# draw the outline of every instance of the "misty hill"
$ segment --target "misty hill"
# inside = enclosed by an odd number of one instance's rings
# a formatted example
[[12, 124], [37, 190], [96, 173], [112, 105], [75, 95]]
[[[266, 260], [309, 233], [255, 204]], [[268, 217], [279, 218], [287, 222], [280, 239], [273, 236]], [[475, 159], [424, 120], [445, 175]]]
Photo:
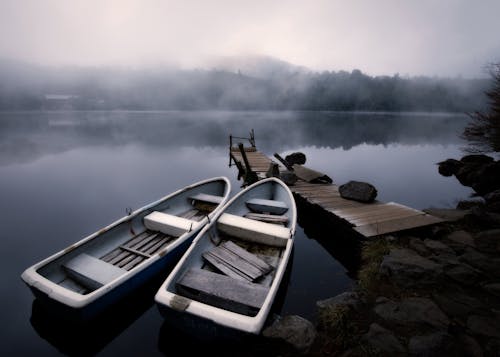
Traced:
[[8, 61], [0, 61], [0, 110], [51, 110], [64, 109], [87, 110], [192, 110], [215, 109], [244, 110], [333, 110], [398, 111], [435, 111], [468, 112], [480, 109], [484, 104], [484, 90], [489, 86], [489, 80], [483, 79], [444, 78], [385, 76], [369, 76], [359, 71], [315, 72], [277, 60], [263, 58], [255, 59], [237, 63], [229, 61], [222, 62], [213, 69], [182, 70], [170, 68], [139, 69], [102, 67], [46, 67]]

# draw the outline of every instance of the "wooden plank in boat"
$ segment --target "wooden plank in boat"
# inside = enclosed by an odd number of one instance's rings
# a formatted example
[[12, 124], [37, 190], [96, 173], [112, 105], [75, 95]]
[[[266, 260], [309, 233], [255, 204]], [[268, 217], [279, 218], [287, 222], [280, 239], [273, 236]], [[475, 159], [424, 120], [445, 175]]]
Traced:
[[247, 201], [246, 202], [247, 207], [251, 210], [255, 212], [262, 213], [270, 213], [279, 215], [283, 214], [288, 210], [288, 206], [284, 202], [275, 200], [270, 200], [264, 199], [254, 198]]
[[124, 246], [120, 246], [120, 248], [135, 255], [144, 256], [142, 257], [149, 258], [150, 256], [150, 255], [138, 250]]
[[122, 268], [126, 270], [130, 270], [134, 267], [140, 263], [144, 260], [147, 259], [140, 256], [136, 256], [134, 259], [127, 264], [122, 267]]
[[264, 274], [260, 269], [242, 258], [221, 246], [218, 246], [202, 254], [205, 259], [210, 256], [212, 256], [223, 262], [228, 268], [233, 270], [235, 273], [240, 275], [247, 280], [254, 281], [260, 277]]
[[227, 241], [223, 243], [222, 242], [221, 246], [226, 249], [230, 251], [259, 269], [265, 274], [272, 270], [274, 268], [255, 255], [242, 248], [233, 242], [231, 241]]
[[244, 215], [245, 218], [271, 223], [279, 223], [286, 224], [288, 221], [288, 217], [284, 215], [270, 215], [272, 214], [255, 213], [251, 212]]
[[223, 198], [222, 196], [219, 196], [202, 193], [198, 193], [198, 194], [188, 197], [193, 200], [206, 202], [208, 203], [219, 204], [222, 202]]
[[415, 216], [397, 219], [387, 221], [378, 223], [375, 223], [359, 226], [353, 229], [366, 237], [370, 237], [393, 232], [437, 223], [444, 221], [439, 218], [427, 214]]
[[239, 304], [259, 309], [263, 305], [269, 289], [257, 284], [240, 281], [227, 276], [200, 269], [189, 268], [177, 283], [177, 287], [192, 289], [196, 291], [195, 299], [212, 304], [221, 305], [228, 308], [235, 304]]
[[203, 258], [211, 264], [213, 268], [232, 278], [249, 282], [253, 281], [250, 277], [236, 270], [228, 264], [221, 259], [214, 255], [210, 254], [203, 254]]

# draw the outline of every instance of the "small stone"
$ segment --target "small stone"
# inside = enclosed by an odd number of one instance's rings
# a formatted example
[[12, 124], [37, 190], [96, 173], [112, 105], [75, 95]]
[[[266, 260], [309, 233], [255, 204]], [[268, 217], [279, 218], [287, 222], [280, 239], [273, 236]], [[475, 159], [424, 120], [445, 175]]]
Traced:
[[356, 310], [361, 306], [361, 302], [358, 294], [354, 292], [345, 292], [330, 298], [323, 300], [317, 301], [316, 304], [317, 307], [320, 311], [326, 309], [332, 309], [339, 305], [344, 305]]
[[380, 304], [390, 301], [387, 297], [381, 296], [379, 297], [377, 297], [375, 301], [376, 304]]
[[377, 191], [375, 187], [369, 183], [363, 182], [354, 181], [350, 181], [347, 183], [339, 186], [339, 192], [342, 198], [353, 200], [361, 202], [371, 202], [375, 199], [377, 195]]
[[412, 250], [396, 248], [391, 250], [390, 253], [384, 257], [379, 269], [381, 275], [389, 278], [394, 282], [403, 287], [406, 287], [429, 284], [434, 284], [437, 277], [442, 274], [443, 271], [441, 265], [419, 255]]
[[454, 251], [448, 246], [437, 240], [425, 239], [423, 242], [426, 247], [427, 248], [437, 254], [446, 254], [450, 255], [454, 254]]
[[474, 335], [478, 335], [490, 337], [500, 338], [500, 323], [497, 319], [490, 317], [475, 315], [473, 315], [468, 318], [467, 323], [467, 327]]
[[317, 334], [316, 330], [311, 322], [297, 315], [287, 315], [277, 321], [263, 331], [263, 336], [284, 341], [292, 346], [298, 351], [305, 353], [309, 350], [315, 339]]
[[405, 348], [392, 332], [375, 323], [372, 323], [369, 328], [369, 330], [366, 334], [362, 336], [362, 341], [378, 351], [387, 354], [392, 355], [397, 354], [401, 354], [405, 352]]
[[453, 342], [453, 338], [449, 334], [440, 331], [429, 335], [421, 336], [415, 336], [410, 339], [408, 347], [409, 353], [412, 356], [440, 356], [451, 355], [454, 349]]
[[449, 321], [448, 317], [445, 315], [433, 301], [427, 298], [407, 298], [398, 303], [393, 301], [389, 301], [375, 306], [374, 313], [387, 322], [399, 326], [407, 326], [409, 323], [423, 327], [427, 327], [431, 326], [436, 328], [443, 329], [447, 328]]
[[474, 239], [477, 250], [487, 253], [492, 253], [492, 254], [500, 252], [500, 229], [492, 229], [494, 230], [489, 230], [481, 232], [476, 235]]
[[463, 252], [466, 247], [473, 247], [475, 246], [473, 237], [470, 233], [464, 230], [458, 230], [460, 231], [455, 231], [445, 237], [444, 240], [446, 244], [456, 251]]
[[431, 253], [422, 240], [422, 239], [415, 237], [411, 237], [409, 240], [408, 247], [413, 250], [417, 252], [419, 255], [424, 256], [429, 256]]

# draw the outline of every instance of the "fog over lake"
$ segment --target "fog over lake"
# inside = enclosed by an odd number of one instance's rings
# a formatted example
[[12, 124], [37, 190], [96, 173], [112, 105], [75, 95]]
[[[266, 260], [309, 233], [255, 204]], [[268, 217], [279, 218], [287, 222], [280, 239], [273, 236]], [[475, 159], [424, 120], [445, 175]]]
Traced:
[[[4, 323], [10, 327], [2, 331], [3, 349], [10, 353], [49, 355], [54, 354], [57, 348], [64, 350], [64, 340], [51, 338], [51, 330], [39, 327], [45, 320], [36, 313], [32, 316], [32, 295], [18, 277], [25, 268], [86, 236], [125, 214], [126, 207], [137, 208], [190, 183], [209, 177], [225, 175], [231, 179], [234, 194], [242, 184], [236, 180], [236, 169], [228, 166], [228, 135], [247, 136], [251, 129], [255, 130], [257, 147], [271, 157], [275, 151], [282, 155], [301, 150], [307, 155], [307, 166], [325, 172], [338, 184], [353, 180], [369, 181], [377, 187], [380, 200], [397, 202], [420, 209], [432, 206], [451, 207], [470, 194], [470, 189], [461, 186], [456, 180], [439, 176], [435, 163], [450, 157], [458, 157], [464, 144], [458, 136], [467, 122], [466, 115], [417, 113], [409, 114], [372, 113], [216, 111], [160, 112], [34, 112], [0, 113], [0, 209], [2, 216], [0, 227], [4, 244], [2, 266], [2, 304], [11, 307], [4, 312]], [[309, 238], [299, 226], [289, 282], [285, 289], [281, 313], [297, 314], [314, 319], [315, 301], [335, 295], [348, 289], [352, 283], [348, 255], [331, 244], [337, 237], [336, 232], [327, 231]], [[166, 343], [179, 344], [185, 340], [170, 337], [156, 308], [149, 302], [136, 315], [136, 320], [119, 325], [115, 334], [99, 344], [102, 355], [160, 354]]]

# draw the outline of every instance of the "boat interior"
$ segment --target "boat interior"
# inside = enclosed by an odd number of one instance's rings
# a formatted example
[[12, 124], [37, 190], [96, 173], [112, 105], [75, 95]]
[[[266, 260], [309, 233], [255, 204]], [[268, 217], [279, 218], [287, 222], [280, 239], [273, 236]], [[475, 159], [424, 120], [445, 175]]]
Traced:
[[68, 289], [81, 294], [87, 294], [99, 288], [131, 270], [141, 267], [153, 256], [167, 252], [172, 244], [180, 238], [188, 234], [223, 201], [224, 187], [220, 182], [214, 181], [185, 191], [149, 206], [144, 209], [132, 214], [130, 218], [118, 224], [102, 230], [93, 238], [82, 244], [76, 244], [66, 249], [66, 253], [44, 265], [37, 270], [38, 274]]
[[173, 280], [172, 286], [167, 286], [167, 290], [200, 302], [249, 316], [255, 316], [263, 305], [272, 284], [286, 248], [291, 238], [291, 228], [294, 213], [291, 208], [290, 195], [276, 183], [271, 185], [261, 185], [258, 192], [251, 190], [247, 196], [233, 202], [197, 243], [184, 265], [177, 274], [177, 278]]

